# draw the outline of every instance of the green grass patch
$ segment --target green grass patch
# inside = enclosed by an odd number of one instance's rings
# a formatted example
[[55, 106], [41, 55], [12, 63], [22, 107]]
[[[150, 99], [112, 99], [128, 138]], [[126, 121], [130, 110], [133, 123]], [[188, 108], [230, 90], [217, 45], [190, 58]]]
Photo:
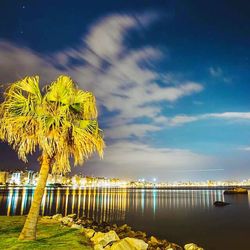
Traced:
[[75, 250], [79, 249], [84, 250], [88, 250], [92, 249], [87, 239], [84, 235], [80, 233], [80, 230], [73, 229], [66, 227], [61, 227], [60, 223], [54, 223], [48, 220], [39, 219], [37, 231], [37, 241], [19, 241], [18, 238], [26, 218], [23, 216], [0, 216], [0, 249], [14, 249], [19, 250], [42, 249], [52, 250], [57, 249], [66, 249]]

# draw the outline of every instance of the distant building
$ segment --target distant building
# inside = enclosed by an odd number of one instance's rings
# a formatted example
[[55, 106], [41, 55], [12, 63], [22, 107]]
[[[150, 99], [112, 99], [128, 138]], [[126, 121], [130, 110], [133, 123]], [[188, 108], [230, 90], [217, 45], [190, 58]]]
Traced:
[[9, 173], [5, 171], [0, 171], [0, 184], [5, 185], [8, 181], [8, 179]]
[[19, 185], [21, 184], [21, 171], [17, 171], [19, 172], [13, 172], [12, 175], [11, 173], [10, 184]]

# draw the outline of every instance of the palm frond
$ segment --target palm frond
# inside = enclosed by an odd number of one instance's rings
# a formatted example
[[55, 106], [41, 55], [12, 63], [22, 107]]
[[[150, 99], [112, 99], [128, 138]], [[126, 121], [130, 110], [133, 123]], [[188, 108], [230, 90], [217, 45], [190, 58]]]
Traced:
[[32, 153], [36, 150], [37, 146], [53, 160], [52, 171], [63, 173], [70, 171], [70, 163], [69, 159], [73, 156], [75, 165], [83, 164], [93, 153], [97, 152], [102, 157], [105, 144], [104, 144], [102, 132], [99, 128], [97, 120], [97, 112], [95, 98], [92, 93], [78, 89], [70, 77], [62, 75], [57, 78], [56, 81], [47, 87], [43, 97], [39, 88], [39, 79], [37, 76], [33, 77], [27, 77], [13, 84], [6, 90], [4, 102], [0, 104], [0, 139], [8, 142], [17, 152], [20, 159], [27, 161], [27, 155]]

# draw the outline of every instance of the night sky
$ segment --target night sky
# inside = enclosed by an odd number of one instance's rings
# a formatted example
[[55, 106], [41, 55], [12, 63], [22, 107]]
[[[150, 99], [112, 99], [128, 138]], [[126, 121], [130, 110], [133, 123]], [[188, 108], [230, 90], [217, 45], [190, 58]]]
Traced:
[[[0, 2], [1, 17], [0, 28], [0, 82], [4, 84], [17, 80], [24, 76], [38, 74], [42, 85], [54, 80], [60, 73], [70, 75], [82, 88], [93, 92], [97, 98], [100, 125], [104, 130], [107, 147], [102, 161], [95, 157], [83, 166], [72, 167], [72, 173], [81, 173], [88, 175], [113, 177], [156, 179], [160, 181], [205, 180], [238, 180], [250, 178], [250, 6], [249, 1], [167, 1], [157, 0], [97, 1], [67, 0], [39, 1], [4, 0]], [[38, 169], [37, 154], [29, 158], [29, 163], [25, 164], [18, 160], [16, 154], [8, 145], [0, 143], [0, 169], [21, 169], [25, 168]]]

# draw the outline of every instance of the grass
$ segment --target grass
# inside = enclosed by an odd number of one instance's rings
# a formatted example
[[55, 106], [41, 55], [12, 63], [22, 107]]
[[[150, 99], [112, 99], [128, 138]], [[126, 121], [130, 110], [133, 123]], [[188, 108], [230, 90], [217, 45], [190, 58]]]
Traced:
[[84, 250], [88, 250], [92, 249], [90, 246], [86, 237], [81, 234], [79, 230], [66, 227], [61, 227], [60, 223], [51, 222], [51, 220], [39, 219], [37, 231], [37, 241], [18, 241], [18, 237], [24, 224], [25, 218], [24, 216], [0, 216], [0, 249], [24, 250], [39, 249], [53, 250], [56, 249], [65, 249], [75, 250], [79, 249]]

